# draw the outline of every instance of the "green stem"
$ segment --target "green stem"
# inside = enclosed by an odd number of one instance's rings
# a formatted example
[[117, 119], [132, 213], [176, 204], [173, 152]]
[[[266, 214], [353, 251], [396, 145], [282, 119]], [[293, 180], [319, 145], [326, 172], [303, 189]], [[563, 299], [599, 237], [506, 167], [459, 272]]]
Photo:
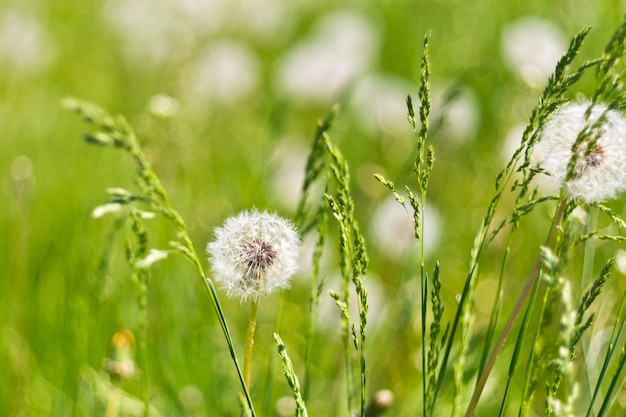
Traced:
[[626, 327], [626, 317], [622, 318], [621, 324], [618, 327], [619, 317], [622, 317], [623, 312], [626, 308], [626, 291], [622, 297], [616, 320], [609, 340], [608, 347], [594, 390], [593, 394], [590, 400], [586, 417], [590, 417], [595, 414], [593, 411], [596, 401], [601, 394], [602, 387], [602, 383], [608, 371], [611, 360], [616, 350], [616, 344], [620, 339]]
[[253, 417], [256, 416], [251, 399], [248, 387], [245, 382], [244, 375], [239, 364], [230, 332], [227, 325], [225, 317], [217, 296], [217, 293], [212, 281], [206, 276], [203, 281], [208, 291], [214, 308], [226, 339], [230, 355], [235, 367], [242, 386], [244, 396], [250, 411]]
[[483, 371], [487, 359], [487, 355], [492, 346], [492, 338], [494, 337], [496, 329], [499, 323], [501, 314], [503, 301], [502, 290], [506, 266], [507, 266], [514, 235], [517, 228], [516, 224], [513, 224], [511, 231], [508, 237], [500, 269], [497, 287], [494, 298], [493, 305], [490, 316], [489, 323], [485, 339], [485, 343], [481, 357], [479, 369], [479, 373]]
[[[473, 416], [488, 377], [503, 346], [525, 302], [532, 290], [539, 275], [543, 262], [543, 258], [540, 254], [532, 270], [508, 320], [479, 378], [466, 412], [465, 417], [469, 417]], [[562, 200], [553, 222], [546, 246], [551, 247], [555, 241], [558, 228], [564, 213], [567, 202], [567, 198]]]
[[[420, 252], [420, 286], [421, 308], [421, 319], [422, 349], [421, 356], [422, 362], [422, 382], [424, 395], [426, 396], [428, 392], [428, 388], [427, 384], [429, 371], [427, 363], [428, 345], [426, 342], [427, 338], [427, 306], [428, 300], [427, 296], [428, 288], [428, 279], [425, 271], [424, 252], [424, 227], [425, 223], [424, 219], [425, 215], [425, 192], [422, 192], [420, 219], [420, 232], [422, 235], [419, 248]], [[423, 402], [423, 416], [427, 417], [428, 405], [426, 399]]]
[[[581, 282], [581, 290], [585, 291], [588, 286], [592, 281], [596, 246], [596, 241], [593, 239], [587, 239], [584, 246], [583, 268]], [[596, 367], [585, 366], [583, 370], [583, 387], [582, 394], [586, 399], [590, 399], [592, 395], [591, 388], [592, 381], [596, 379], [598, 375], [598, 371]], [[589, 235], [597, 230], [599, 210], [596, 206], [590, 206], [589, 208], [585, 233]], [[581, 344], [583, 358], [587, 355], [589, 346], [587, 341], [583, 341]], [[595, 329], [596, 321], [594, 320], [593, 325]]]
[[248, 326], [247, 330], [245, 350], [244, 367], [244, 378], [245, 386], [250, 390], [251, 383], [252, 363], [253, 352], [254, 338], [256, 327], [257, 308], [257, 304], [256, 300], [252, 300], [251, 305]]
[[139, 276], [141, 292], [139, 299], [139, 322], [141, 335], [139, 343], [139, 347], [142, 363], [143, 372], [140, 380], [142, 400], [144, 404], [144, 410], [143, 417], [149, 417], [148, 379], [147, 350], [147, 326], [148, 314], [147, 309], [148, 283], [148, 272], [140, 272]]

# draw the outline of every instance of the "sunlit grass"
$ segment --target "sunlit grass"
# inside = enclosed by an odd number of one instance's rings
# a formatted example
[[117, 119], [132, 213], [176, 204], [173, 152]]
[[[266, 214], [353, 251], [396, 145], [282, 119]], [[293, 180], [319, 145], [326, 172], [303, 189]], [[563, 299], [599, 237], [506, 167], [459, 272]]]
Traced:
[[[356, 4], [337, 9], [332, 3], [266, 1], [279, 20], [264, 27], [238, 2], [212, 26], [201, 6], [194, 14], [172, 5], [138, 14], [153, 20], [151, 32], [139, 36], [140, 19], [122, 20], [123, 1], [35, 4], [14, 1], [0, 7], [0, 109], [2, 193], [0, 255], [2, 307], [0, 313], [0, 415], [103, 415], [110, 403], [108, 375], [101, 372], [112, 335], [129, 328], [137, 339], [137, 376], [119, 384], [134, 415], [146, 398], [160, 415], [231, 415], [239, 412], [241, 387], [210, 300], [192, 264], [173, 256], [152, 265], [144, 295], [125, 259], [127, 247], [138, 250], [136, 235], [113, 215], [91, 219], [93, 209], [107, 201], [107, 187], [122, 187], [137, 193], [134, 161], [115, 151], [86, 145], [77, 139], [86, 128], [57, 106], [61, 97], [75, 95], [127, 118], [155, 172], [188, 227], [189, 244], [202, 249], [225, 218], [245, 208], [268, 208], [296, 221], [305, 233], [301, 272], [288, 290], [259, 304], [251, 395], [257, 415], [283, 415], [293, 409], [292, 390], [283, 376], [273, 332], [283, 339], [304, 402], [309, 415], [344, 415], [347, 409], [375, 411], [374, 394], [388, 388], [395, 397], [389, 415], [438, 415], [463, 414], [477, 378], [514, 305], [548, 232], [556, 202], [505, 196], [493, 218], [495, 225], [517, 212], [515, 227], [504, 229], [481, 254], [475, 285], [468, 294], [468, 316], [458, 316], [459, 331], [449, 334], [472, 259], [470, 251], [494, 190], [494, 179], [511, 155], [503, 140], [514, 125], [526, 125], [550, 74], [519, 72], [502, 51], [504, 34], [529, 15], [539, 16], [567, 39], [589, 24], [593, 27], [571, 68], [600, 55], [621, 15], [616, 5], [593, 5], [580, 1], [567, 8], [544, 4], [494, 5], [483, 2]], [[537, 415], [544, 413], [544, 385], [523, 393], [541, 377], [554, 387], [555, 370], [540, 360], [552, 351], [538, 349], [549, 341], [536, 328], [558, 334], [562, 311], [562, 284], [542, 279], [535, 302], [542, 303], [547, 282], [553, 296], [528, 313], [524, 355], [512, 354], [525, 311], [515, 324], [478, 403], [478, 415], [497, 415], [508, 382], [507, 415], [516, 413], [524, 399]], [[605, 381], [595, 400], [595, 411], [619, 416], [620, 402], [607, 406], [621, 392], [620, 319], [618, 312], [624, 288], [619, 258], [589, 314], [597, 313], [576, 354], [575, 366], [556, 396], [564, 405], [578, 380], [579, 404], [590, 404], [599, 374]], [[341, 337], [341, 313], [327, 292], [342, 293], [341, 241], [336, 228], [352, 226], [339, 222], [327, 204], [337, 197], [323, 199], [330, 151], [347, 163], [348, 188], [358, 232], [347, 239], [364, 240], [369, 262], [363, 280], [368, 297], [345, 299], [354, 309], [347, 310], [355, 326], [356, 346], [349, 326]], [[436, 155], [426, 200], [422, 197], [412, 167], [417, 155], [404, 98], [412, 95], [419, 132], [421, 39], [429, 29], [432, 104], [427, 141]], [[584, 252], [580, 243], [558, 274], [569, 278], [574, 307], [623, 243], [589, 238]], [[319, 141], [320, 174], [301, 212], [297, 205], [316, 123], [334, 102], [341, 103], [331, 125], [323, 129], [331, 146]], [[566, 232], [582, 236], [597, 229], [599, 237], [618, 235], [623, 204], [619, 198], [589, 212], [591, 229], [570, 218]], [[325, 65], [306, 68], [322, 78], [304, 92], [280, 79], [289, 56], [314, 49]], [[243, 355], [249, 309], [218, 291], [237, 355]], [[17, 34], [47, 52], [27, 62], [29, 44], [11, 41], [24, 56], [18, 64], [6, 42], [8, 16], [18, 16], [20, 31], [35, 27], [38, 35]], [[438, 229], [425, 218], [419, 243], [413, 239], [411, 203], [403, 185], [429, 202]], [[149, 234], [149, 248], [167, 248], [177, 229], [157, 217], [140, 221]], [[324, 41], [329, 22], [367, 43], [354, 56]], [[443, 306], [438, 332], [452, 341], [446, 370], [433, 372], [447, 347], [428, 338], [437, 327], [431, 320], [436, 299]], [[593, 97], [600, 85], [592, 68], [562, 98]], [[220, 82], [217, 58], [234, 77], [237, 65], [254, 62], [251, 78]], [[165, 18], [169, 23], [165, 55], [151, 44]], [[326, 73], [342, 67], [342, 58], [352, 59], [345, 85]], [[406, 201], [404, 210], [374, 176], [380, 173]], [[523, 374], [532, 362], [550, 369], [543, 375]], [[386, 201], [395, 204], [397, 216], [377, 216]], [[604, 346], [614, 348], [610, 366], [603, 370]], [[421, 396], [439, 384], [432, 408]], [[155, 105], [154, 97], [172, 101], [175, 112]], [[389, 255], [388, 239], [397, 240], [403, 252]], [[621, 107], [621, 86], [613, 97], [600, 97]], [[352, 377], [346, 377], [346, 357], [353, 361]], [[312, 254], [319, 233], [324, 234], [315, 259]], [[441, 286], [437, 299], [431, 294], [437, 276]], [[211, 270], [202, 252], [198, 257], [202, 269]], [[510, 356], [519, 361], [509, 379]], [[358, 334], [367, 317], [367, 339]], [[377, 224], [390, 217], [407, 222]], [[347, 247], [348, 261], [356, 260], [351, 246]], [[211, 45], [237, 45], [224, 49], [211, 49]], [[284, 164], [294, 154], [297, 165]], [[392, 237], [377, 239], [387, 229]]]

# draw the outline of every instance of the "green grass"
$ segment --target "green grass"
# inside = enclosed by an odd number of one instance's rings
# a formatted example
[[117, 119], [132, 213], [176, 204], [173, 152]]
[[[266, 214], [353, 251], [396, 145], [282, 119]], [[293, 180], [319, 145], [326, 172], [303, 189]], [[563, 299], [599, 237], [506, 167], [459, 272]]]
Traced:
[[[396, 397], [388, 415], [448, 415], [465, 413], [480, 370], [514, 307], [548, 233], [557, 202], [547, 201], [526, 206], [507, 187], [494, 216], [494, 226], [516, 210], [521, 215], [514, 230], [507, 226], [481, 253], [467, 301], [468, 317], [459, 316], [453, 340], [450, 331], [471, 264], [473, 242], [494, 193], [494, 180], [507, 162], [500, 156], [506, 134], [515, 124], [527, 124], [543, 90], [526, 85], [506, 67], [500, 49], [501, 34], [511, 21], [532, 14], [554, 22], [568, 40], [586, 26], [592, 27], [568, 75], [585, 61], [599, 57], [624, 13], [619, 2], [555, 4], [537, 1], [514, 4], [479, 0], [468, 2], [348, 2], [339, 9], [333, 2], [292, 4], [291, 25], [275, 43], [265, 42], [245, 27], [224, 25], [217, 33], [202, 32], [190, 47], [174, 36], [176, 52], [157, 65], [124, 55], [125, 43], [106, 21], [112, 2], [9, 2], [0, 6], [0, 40], [3, 16], [15, 10], [39, 23], [54, 48], [54, 61], [36, 75], [15, 69], [0, 51], [0, 172], [4, 178], [0, 211], [0, 415], [105, 415], [108, 377], [100, 372], [114, 332], [131, 329], [139, 346], [145, 342], [145, 355], [138, 351], [139, 377], [120, 384], [125, 393], [141, 402], [145, 396], [161, 415], [233, 415], [239, 412], [241, 386], [211, 300], [194, 265], [177, 255], [155, 264], [146, 278], [146, 330], [142, 331], [141, 291], [126, 260], [126, 246], [137, 249], [136, 234], [126, 226], [117, 227], [115, 214], [92, 220], [91, 210], [107, 201], [107, 187], [122, 187], [139, 193], [134, 162], [120, 151], [88, 145], [80, 137], [93, 129], [60, 107], [61, 98], [75, 95], [127, 119], [175, 208], [186, 222], [190, 244], [197, 249], [202, 269], [210, 271], [203, 249], [225, 218], [249, 207], [268, 208], [308, 226], [304, 246], [314, 246], [317, 230], [325, 233], [316, 282], [312, 283], [311, 254], [289, 290], [259, 300], [251, 396], [257, 416], [278, 415], [277, 401], [292, 396], [293, 381], [282, 376], [281, 361], [298, 380], [302, 398], [310, 415], [345, 415], [348, 407], [362, 412], [377, 391], [389, 388]], [[510, 381], [505, 415], [516, 415], [523, 398], [531, 398], [528, 415], [544, 415], [545, 385], [562, 378], [554, 394], [565, 402], [575, 380], [580, 382], [580, 410], [587, 411], [599, 374], [605, 379], [591, 415], [622, 415], [621, 403], [608, 404], [622, 389], [616, 370], [623, 367], [623, 311], [618, 312], [625, 286], [620, 272], [614, 269], [584, 317], [597, 313], [577, 348], [573, 375], [556, 376], [549, 335], [558, 333], [564, 307], [558, 282], [540, 281], [532, 311], [523, 309], [488, 381], [476, 415], [498, 415], [506, 383]], [[371, 20], [380, 42], [369, 71], [405, 78], [417, 115], [417, 137], [406, 121], [406, 133], [369, 132], [358, 115], [366, 104], [353, 101], [350, 90], [325, 102], [304, 103], [278, 94], [274, 81], [281, 57], [314, 30], [317, 21], [337, 10], [352, 10]], [[429, 31], [430, 82], [433, 89], [443, 80], [455, 80], [473, 90], [481, 112], [476, 133], [467, 142], [455, 143], [439, 125], [434, 111], [426, 138], [436, 157], [428, 183], [428, 199], [441, 217], [441, 242], [434, 253], [420, 260], [419, 249], [390, 259], [373, 238], [374, 211], [391, 193], [373, 177], [378, 172], [402, 194], [405, 186], [423, 198], [413, 166], [420, 129], [420, 61], [423, 35]], [[191, 100], [188, 95], [188, 69], [210, 41], [227, 37], [239, 40], [255, 52], [261, 72], [255, 93], [233, 104]], [[553, 251], [568, 262], [554, 273], [570, 280], [575, 307], [623, 242], [591, 238], [588, 249], [566, 241], [589, 232], [570, 218]], [[320, 172], [300, 215], [289, 190], [275, 184], [283, 159], [275, 154], [286, 145], [310, 150], [317, 123], [337, 101], [340, 108], [317, 147]], [[217, 290], [238, 357], [243, 358], [248, 307]], [[167, 248], [179, 230], [163, 217], [141, 221], [148, 234], [148, 248]], [[163, 92], [179, 100], [180, 112], [173, 118], [158, 118], [148, 112], [150, 98]], [[599, 235], [617, 235], [622, 232], [606, 213], [623, 217], [622, 198], [608, 202], [597, 218]], [[614, 333], [612, 362], [603, 369], [604, 351], [593, 361], [587, 356], [601, 332]], [[592, 68], [563, 97], [592, 96], [599, 84]], [[445, 343], [431, 343], [434, 278], [443, 308], [438, 326]], [[348, 310], [355, 327], [341, 330], [341, 313], [327, 291], [360, 310]], [[523, 317], [528, 331], [512, 377], [508, 373]], [[321, 194], [333, 163], [338, 176], [327, 191], [339, 207], [334, 214]], [[438, 383], [433, 414], [421, 397]], [[491, 311], [500, 275], [504, 294], [496, 314]], [[361, 281], [368, 290], [366, 298], [345, 298]], [[319, 207], [326, 207], [327, 223], [319, 229], [314, 222]], [[309, 323], [309, 303], [319, 295], [316, 323]], [[360, 269], [362, 237], [368, 260], [367, 273]], [[448, 367], [439, 373], [433, 370], [448, 351]], [[273, 334], [279, 334], [287, 349], [277, 349]], [[534, 375], [523, 372], [533, 360], [538, 364]], [[522, 390], [537, 383], [534, 397]], [[367, 339], [361, 334], [367, 309]], [[188, 399], [190, 393], [203, 396], [199, 402]], [[623, 70], [619, 55], [615, 70]], [[337, 222], [339, 212], [348, 223]]]

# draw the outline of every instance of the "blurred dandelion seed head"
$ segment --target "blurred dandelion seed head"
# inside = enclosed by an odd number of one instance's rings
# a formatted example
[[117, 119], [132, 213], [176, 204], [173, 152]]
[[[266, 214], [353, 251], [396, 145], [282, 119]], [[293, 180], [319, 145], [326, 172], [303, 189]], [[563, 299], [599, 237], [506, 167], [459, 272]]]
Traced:
[[184, 94], [194, 102], [216, 102], [220, 104], [232, 104], [252, 95], [259, 85], [260, 69], [257, 57], [245, 44], [232, 40], [226, 39], [212, 42], [184, 74], [182, 87]]
[[16, 75], [29, 76], [35, 75], [45, 71], [54, 60], [56, 47], [50, 34], [33, 18], [14, 11], [7, 11], [0, 15], [0, 66], [4, 69], [14, 70]]
[[215, 233], [216, 240], [207, 245], [207, 250], [216, 281], [226, 290], [229, 296], [239, 298], [243, 301], [249, 298], [256, 299], [260, 296], [270, 294], [278, 289], [287, 287], [291, 278], [298, 269], [298, 257], [301, 244], [299, 235], [293, 225], [288, 221], [274, 214], [252, 210], [243, 212], [227, 219], [222, 227], [216, 228]]
[[[616, 110], [608, 110], [605, 104], [595, 104], [587, 121], [585, 115], [591, 103], [583, 103], [570, 103], [557, 110], [546, 124], [543, 130], [537, 151], [539, 151], [542, 167], [551, 174], [553, 185], [559, 189], [566, 179], [568, 164], [575, 150], [578, 155], [573, 177], [567, 182], [567, 191], [570, 196], [589, 202], [597, 202], [613, 198], [626, 188], [626, 172], [623, 167], [626, 156], [626, 118]], [[591, 129], [589, 138], [585, 138], [576, 150], [576, 141], [583, 129], [591, 127], [604, 113], [606, 117], [598, 129]]]
[[291, 210], [295, 210], [301, 197], [302, 187], [305, 177], [305, 169], [308, 156], [308, 148], [300, 145], [304, 140], [297, 136], [287, 136], [279, 141], [272, 154], [270, 160], [271, 167], [270, 188], [270, 192], [275, 202], [285, 208]]
[[504, 28], [501, 41], [503, 55], [507, 65], [528, 85], [535, 88], [546, 84], [549, 77], [552, 73], [556, 64], [567, 49], [567, 42], [559, 28], [549, 21], [534, 17], [526, 17], [510, 24]]
[[626, 250], [621, 249], [619, 250], [618, 250], [615, 256], [616, 261], [615, 264], [616, 268], [622, 275], [626, 275]]
[[335, 98], [356, 78], [364, 73], [370, 66], [378, 51], [379, 35], [374, 25], [364, 17], [354, 12], [340, 12], [324, 17], [310, 38], [302, 41], [286, 54], [279, 66], [276, 81], [278, 90], [289, 98], [297, 101], [326, 103]]
[[180, 109], [180, 105], [178, 101], [174, 98], [164, 94], [159, 94], [154, 96], [150, 99], [149, 106], [149, 110], [152, 115], [165, 119], [173, 118], [178, 115]]
[[386, 74], [375, 74], [367, 76], [358, 82], [352, 97], [352, 106], [359, 123], [373, 138], [381, 133], [393, 135], [404, 135], [410, 133], [411, 129], [406, 117], [406, 95], [413, 91], [417, 91], [417, 87], [402, 78]]
[[[384, 255], [397, 260], [407, 255], [412, 247], [416, 247], [417, 243], [414, 233], [413, 212], [408, 203], [406, 210], [397, 202], [393, 196], [387, 196], [375, 210], [372, 219], [371, 237], [373, 242]], [[442, 231], [440, 216], [436, 209], [426, 203], [424, 217], [425, 227], [423, 231], [424, 249], [424, 255], [427, 259], [438, 246]]]
[[440, 118], [441, 122], [440, 129], [440, 133], [445, 140], [453, 144], [458, 144], [466, 142], [473, 139], [476, 135], [480, 122], [481, 114], [479, 101], [476, 95], [468, 86], [460, 85], [454, 85], [450, 82], [444, 82], [433, 86], [432, 97], [432, 111], [433, 119]]

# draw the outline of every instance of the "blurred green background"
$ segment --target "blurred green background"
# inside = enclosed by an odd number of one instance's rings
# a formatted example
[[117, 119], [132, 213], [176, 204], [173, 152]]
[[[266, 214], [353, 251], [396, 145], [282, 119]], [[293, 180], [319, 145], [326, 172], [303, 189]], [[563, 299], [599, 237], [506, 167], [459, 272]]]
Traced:
[[[293, 217], [315, 123], [337, 101], [342, 107], [331, 134], [350, 163], [357, 214], [365, 234], [372, 262], [368, 282], [371, 298], [368, 349], [368, 391], [390, 388], [396, 396], [395, 414], [406, 415], [419, 411], [419, 323], [407, 313], [418, 300], [417, 259], [405, 256], [412, 250], [410, 219], [371, 175], [377, 172], [398, 183], [415, 186], [408, 168], [414, 139], [405, 118], [405, 95], [417, 96], [423, 35], [431, 30], [433, 129], [431, 140], [437, 155], [427, 215], [428, 266], [439, 258], [449, 315], [465, 276], [472, 240], [492, 193], [495, 175], [504, 165], [558, 57], [566, 50], [570, 38], [584, 26], [594, 28], [582, 49], [582, 58], [598, 57], [626, 9], [624, 1], [453, 1], [171, 0], [4, 0], [0, 6], [0, 193], [0, 416], [103, 415], [105, 400], [93, 376], [109, 353], [109, 339], [124, 327], [138, 334], [136, 291], [124, 262], [124, 232], [110, 239], [116, 216], [91, 219], [92, 209], [106, 201], [106, 187], [117, 186], [133, 189], [131, 160], [119, 152], [87, 145], [80, 138], [90, 128], [58, 105], [65, 95], [90, 100], [129, 119], [201, 252], [225, 217], [255, 205]], [[236, 415], [239, 386], [208, 297], [189, 265], [175, 258], [155, 265], [149, 286], [148, 371], [152, 402], [163, 415]], [[274, 353], [271, 335], [277, 311], [283, 311], [279, 329], [299, 372], [304, 354], [310, 267], [305, 266], [290, 291], [261, 302], [255, 356], [253, 396], [262, 415], [285, 415], [280, 398], [289, 395]], [[310, 406], [313, 415], [343, 415], [344, 386], [338, 313], [324, 295], [316, 342]], [[517, 294], [548, 222], [547, 209], [519, 242], [510, 270], [517, 271], [506, 290]], [[243, 345], [248, 308], [220, 293], [238, 347]], [[170, 226], [155, 219], [150, 247], [164, 247], [174, 233]], [[477, 304], [490, 305], [496, 274], [477, 286]], [[338, 269], [331, 254], [325, 260], [330, 289], [337, 287]], [[499, 257], [480, 266], [485, 276], [498, 265]], [[276, 382], [267, 397], [268, 365]], [[124, 386], [130, 394], [139, 393], [136, 379]], [[311, 242], [306, 238], [304, 258], [308, 263]], [[478, 332], [485, 318], [476, 318]]]

